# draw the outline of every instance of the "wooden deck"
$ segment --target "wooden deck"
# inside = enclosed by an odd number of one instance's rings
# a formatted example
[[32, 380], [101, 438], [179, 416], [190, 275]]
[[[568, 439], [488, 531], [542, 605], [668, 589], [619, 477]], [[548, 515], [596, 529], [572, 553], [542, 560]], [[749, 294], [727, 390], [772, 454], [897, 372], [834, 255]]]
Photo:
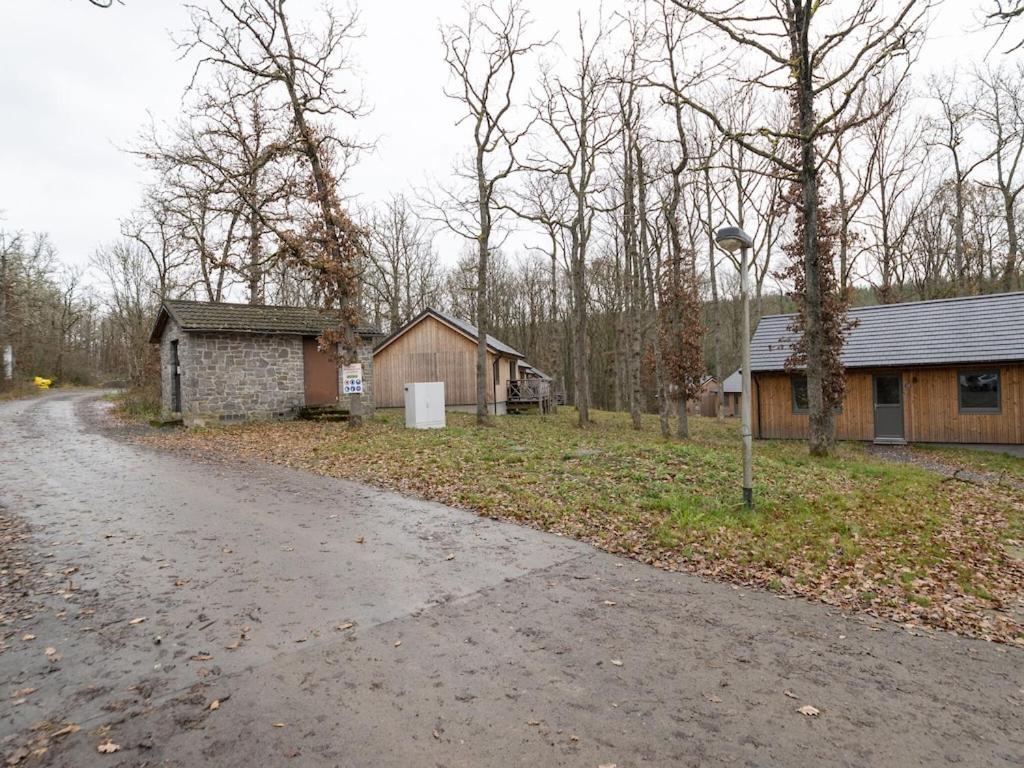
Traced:
[[507, 406], [509, 410], [519, 410], [536, 405], [542, 414], [551, 412], [554, 404], [551, 382], [544, 379], [529, 378], [531, 379], [513, 379], [508, 381], [507, 388]]

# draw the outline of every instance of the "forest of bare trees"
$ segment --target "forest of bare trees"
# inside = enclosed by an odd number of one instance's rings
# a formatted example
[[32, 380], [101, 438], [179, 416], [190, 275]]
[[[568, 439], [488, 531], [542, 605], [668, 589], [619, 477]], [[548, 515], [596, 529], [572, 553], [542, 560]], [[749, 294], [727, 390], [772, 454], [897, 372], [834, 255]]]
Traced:
[[11, 221], [0, 238], [0, 344], [13, 346], [18, 372], [84, 380], [111, 377], [147, 379], [147, 325], [161, 297], [339, 306], [351, 318], [391, 331], [430, 305], [454, 312], [522, 350], [564, 390], [586, 426], [590, 407], [660, 415], [664, 434], [687, 435], [684, 402], [707, 373], [724, 378], [739, 365], [739, 265], [711, 237], [718, 225], [738, 224], [752, 235], [752, 315], [795, 312], [803, 340], [792, 362], [807, 367], [816, 453], [831, 451], [833, 406], [843, 395], [843, 374], [837, 358], [849, 306], [1021, 289], [1024, 278], [1024, 63], [1019, 56], [1021, 3], [977, 0], [979, 24], [1001, 25], [1000, 42], [984, 62], [969, 70], [926, 71], [917, 58], [938, 0], [763, 0], [756, 11], [734, 0], [643, 0], [581, 10], [574, 28], [551, 38], [534, 25], [527, 4], [518, 0], [469, 0], [461, 16], [441, 20], [437, 51], [451, 75], [436, 97], [457, 103], [462, 150], [449, 179], [394, 191], [386, 201], [357, 204], [346, 173], [371, 146], [359, 134], [366, 110], [355, 60], [364, 40], [357, 10], [324, 11], [314, 19], [293, 19], [283, 0], [221, 0], [191, 11], [193, 23], [174, 37], [193, 74], [178, 120], [144, 125], [130, 149], [148, 169], [149, 185], [136, 210], [125, 212], [118, 238], [97, 248], [87, 275], [61, 267], [45, 235], [23, 235]]

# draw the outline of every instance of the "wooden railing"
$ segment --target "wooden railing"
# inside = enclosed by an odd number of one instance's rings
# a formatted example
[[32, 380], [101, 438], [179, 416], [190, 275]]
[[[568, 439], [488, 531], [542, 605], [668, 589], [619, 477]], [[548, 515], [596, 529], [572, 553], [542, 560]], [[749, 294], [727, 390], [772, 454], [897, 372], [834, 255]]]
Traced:
[[543, 379], [520, 379], [508, 381], [507, 399], [510, 403], [525, 404], [540, 403], [550, 400], [551, 392], [550, 382]]

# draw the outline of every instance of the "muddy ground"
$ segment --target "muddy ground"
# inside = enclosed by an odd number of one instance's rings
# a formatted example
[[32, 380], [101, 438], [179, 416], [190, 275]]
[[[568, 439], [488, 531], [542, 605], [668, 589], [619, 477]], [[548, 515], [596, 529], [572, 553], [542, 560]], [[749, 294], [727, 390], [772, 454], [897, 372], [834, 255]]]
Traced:
[[1015, 766], [1024, 763], [1024, 651], [938, 632], [913, 634], [892, 624], [843, 616], [826, 607], [652, 569], [565, 539], [363, 486], [254, 463], [215, 463], [140, 447], [105, 426], [96, 394], [61, 393], [0, 405], [0, 756], [13, 765], [93, 766], [638, 766], [642, 765]]

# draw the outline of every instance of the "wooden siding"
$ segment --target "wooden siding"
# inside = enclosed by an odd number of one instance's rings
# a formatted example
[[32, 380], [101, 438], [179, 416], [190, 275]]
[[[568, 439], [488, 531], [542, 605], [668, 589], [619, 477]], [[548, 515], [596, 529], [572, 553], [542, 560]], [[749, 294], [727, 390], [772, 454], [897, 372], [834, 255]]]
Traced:
[[[908, 442], [1024, 444], [1024, 365], [994, 365], [935, 368], [887, 369], [878, 373], [901, 373], [904, 399], [904, 432]], [[775, 373], [754, 375], [753, 423], [755, 436], [770, 439], [806, 438], [808, 433], [808, 415], [793, 413], [790, 376]], [[855, 370], [847, 373], [847, 391], [842, 410], [837, 416], [837, 438], [845, 440], [871, 441], [874, 437], [873, 371]], [[957, 377], [959, 370], [982, 370], [999, 368], [1001, 375], [1001, 412], [991, 414], [963, 413], [959, 411]]]
[[[404, 385], [410, 383], [441, 381], [445, 384], [446, 406], [468, 406], [476, 404], [476, 343], [428, 314], [419, 322], [374, 355], [374, 368], [377, 408], [404, 407]], [[499, 357], [499, 382], [497, 390], [497, 403], [505, 403], [510, 370], [509, 361], [515, 358]], [[495, 355], [488, 352], [487, 389], [487, 403], [494, 403], [493, 368]]]

